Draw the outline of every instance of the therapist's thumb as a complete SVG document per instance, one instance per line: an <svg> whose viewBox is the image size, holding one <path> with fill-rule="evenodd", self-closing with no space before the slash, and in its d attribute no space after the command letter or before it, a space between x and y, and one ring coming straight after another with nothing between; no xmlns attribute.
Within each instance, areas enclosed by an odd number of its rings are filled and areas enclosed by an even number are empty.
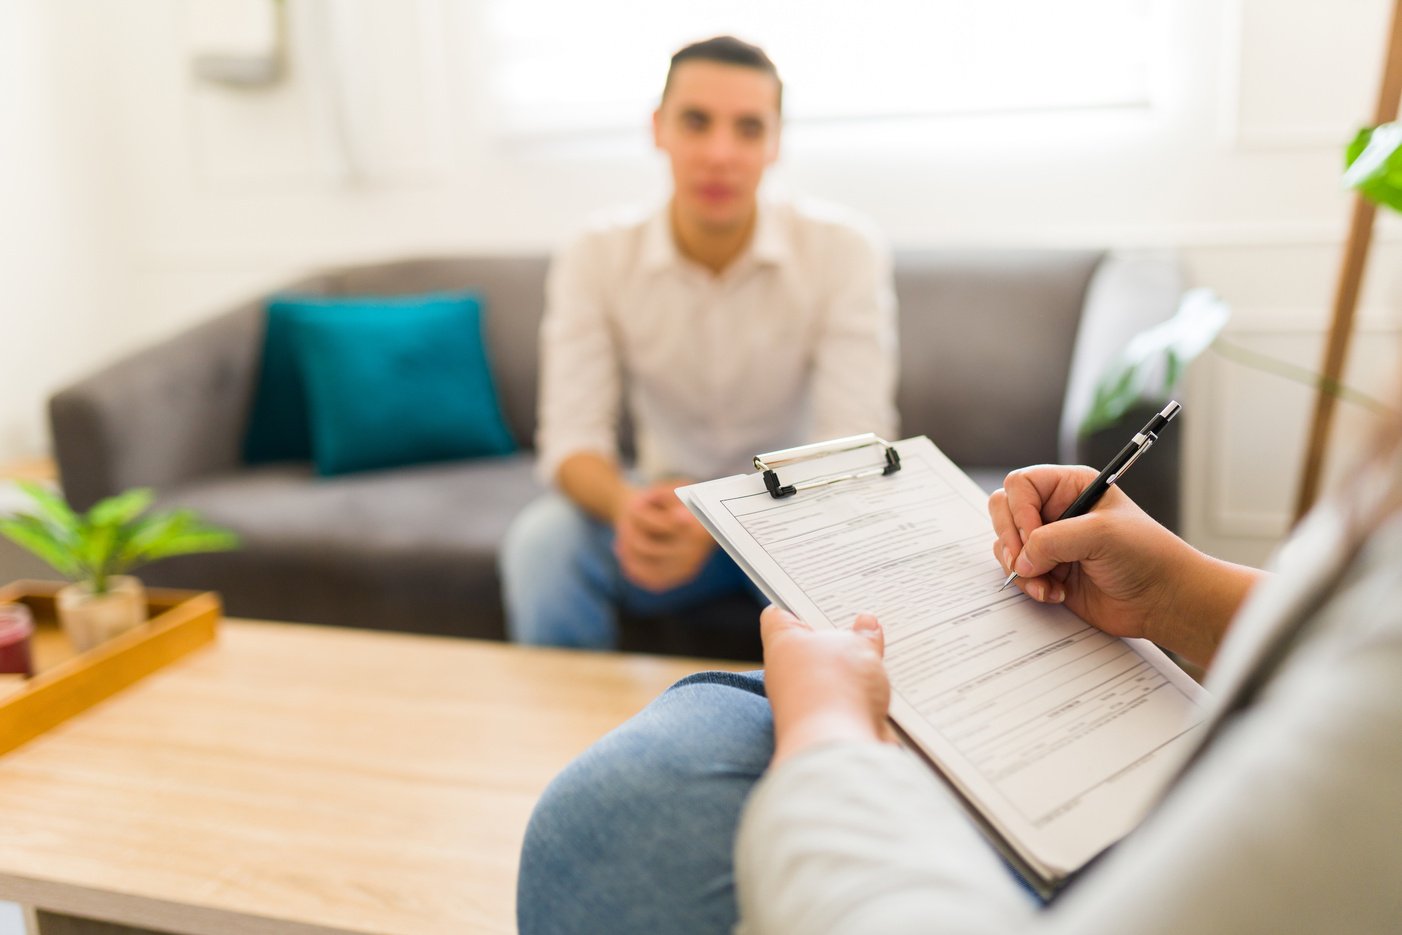
<svg viewBox="0 0 1402 935"><path fill-rule="evenodd" d="M762 640L766 642L778 634L791 629L808 630L812 628L789 611L772 604L764 609L760 618Z"/></svg>
<svg viewBox="0 0 1402 935"><path fill-rule="evenodd" d="M884 631L876 617L871 614L859 614L855 619L853 626L853 632L868 639L875 648L878 656L884 656Z"/></svg>

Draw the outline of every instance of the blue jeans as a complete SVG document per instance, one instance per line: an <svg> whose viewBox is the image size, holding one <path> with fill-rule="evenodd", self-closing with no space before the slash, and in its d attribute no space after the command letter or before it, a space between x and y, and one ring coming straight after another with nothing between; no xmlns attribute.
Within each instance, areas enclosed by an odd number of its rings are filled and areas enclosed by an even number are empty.
<svg viewBox="0 0 1402 935"><path fill-rule="evenodd" d="M733 849L741 813L751 791L767 767L774 749L772 714L761 673L702 672L678 682L636 716L601 739L562 771L545 790L530 819L521 854L517 898L518 929L521 935L544 933L729 933L738 919L734 880ZM1044 902L1009 868L1034 905Z"/></svg>
<svg viewBox="0 0 1402 935"><path fill-rule="evenodd" d="M563 495L551 493L533 502L514 520L501 549L501 573L509 634L514 641L527 644L599 649L615 648L618 640L618 613L620 609L639 616L658 616L683 611L726 595L747 592L758 597L759 592L723 551L717 549L694 580L668 591L656 592L634 585L622 573L613 550L613 528L588 516ZM744 624L757 626L757 618Z"/></svg>
<svg viewBox="0 0 1402 935"><path fill-rule="evenodd" d="M537 804L526 833L521 859L517 899L518 927L522 935L541 933L728 933L737 920L732 851L742 806L773 755L772 711L764 692L762 673L705 672L683 679L636 716L597 742L556 777Z"/></svg>

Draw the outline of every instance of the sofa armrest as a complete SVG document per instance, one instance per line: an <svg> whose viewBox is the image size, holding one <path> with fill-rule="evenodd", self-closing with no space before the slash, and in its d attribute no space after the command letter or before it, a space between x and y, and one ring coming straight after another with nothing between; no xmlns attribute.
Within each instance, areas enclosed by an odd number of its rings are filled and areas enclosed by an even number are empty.
<svg viewBox="0 0 1402 935"><path fill-rule="evenodd" d="M242 442L257 375L264 324L261 304L251 304L227 313L125 357L102 371L56 393L48 403L55 456L64 492L76 509L84 509L99 499L133 486L167 487L187 478L233 469L241 463Z"/></svg>

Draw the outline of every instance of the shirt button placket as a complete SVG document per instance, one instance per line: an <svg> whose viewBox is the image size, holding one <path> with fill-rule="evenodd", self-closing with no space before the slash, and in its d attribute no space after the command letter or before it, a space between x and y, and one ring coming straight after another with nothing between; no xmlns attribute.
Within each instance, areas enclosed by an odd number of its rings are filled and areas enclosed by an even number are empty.
<svg viewBox="0 0 1402 935"><path fill-rule="evenodd" d="M721 363L726 352L726 342L724 314L724 281L717 277L711 277L707 285L707 299L704 309L706 343L702 362L706 392L704 403L712 446L723 450L729 441L727 427L730 416L724 396L725 373Z"/></svg>

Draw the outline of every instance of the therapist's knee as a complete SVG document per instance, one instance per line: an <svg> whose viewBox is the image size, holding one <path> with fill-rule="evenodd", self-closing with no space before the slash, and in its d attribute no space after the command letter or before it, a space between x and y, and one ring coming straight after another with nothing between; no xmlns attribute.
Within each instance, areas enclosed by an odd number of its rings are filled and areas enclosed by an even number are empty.
<svg viewBox="0 0 1402 935"><path fill-rule="evenodd" d="M669 893L671 909L681 916L704 918L721 910L699 884L728 871L734 828L744 802L772 755L772 717L758 677L704 672L679 682L628 722L596 743L555 778L537 804L525 834L518 881L518 921L522 932L588 930L602 918L627 918L641 891ZM615 930L647 929L643 924Z"/></svg>
<svg viewBox="0 0 1402 935"><path fill-rule="evenodd" d="M597 836L600 826L619 830L623 821L645 828L675 812L677 790L684 790L693 801L707 797L727 799L746 794L749 785L764 772L773 753L773 715L759 673L702 672L679 681L628 721L594 744L557 776L538 803L530 825L535 833L559 843L591 841L590 847L606 846ZM609 834L608 841L628 841L627 834Z"/></svg>

